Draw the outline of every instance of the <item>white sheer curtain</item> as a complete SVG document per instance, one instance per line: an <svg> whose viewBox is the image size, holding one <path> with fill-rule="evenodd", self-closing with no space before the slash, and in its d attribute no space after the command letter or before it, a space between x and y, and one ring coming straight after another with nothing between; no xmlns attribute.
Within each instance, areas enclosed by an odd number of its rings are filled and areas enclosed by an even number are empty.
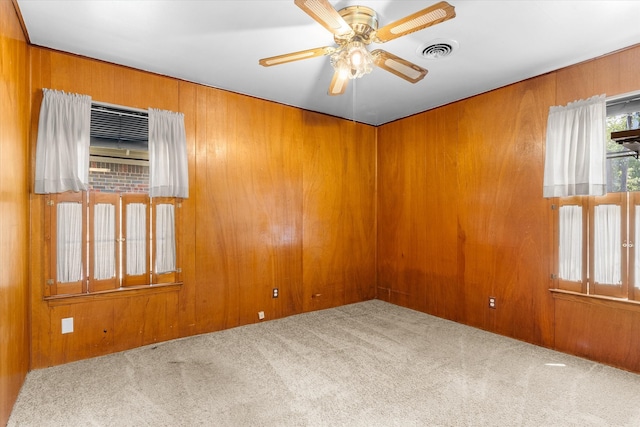
<svg viewBox="0 0 640 427"><path fill-rule="evenodd" d="M616 285L621 283L621 250L622 246L621 237L621 207L617 205L597 205L594 210L594 276L595 283Z"/></svg>
<svg viewBox="0 0 640 427"><path fill-rule="evenodd" d="M149 193L151 197L176 197L187 198L189 189L188 180L188 167L186 143L186 137L183 114L149 108L149 182L150 188Z"/></svg>
<svg viewBox="0 0 640 427"><path fill-rule="evenodd" d="M156 215L156 273L163 273L175 271L176 267L175 232L175 217L174 206L171 204L158 204L155 211Z"/></svg>
<svg viewBox="0 0 640 427"><path fill-rule="evenodd" d="M115 277L115 206L111 204L101 203L95 205L94 210L94 279L99 280L109 279Z"/></svg>
<svg viewBox="0 0 640 427"><path fill-rule="evenodd" d="M43 88L43 99L40 110L36 151L36 166L34 192L40 194L87 190L88 182L91 106L91 97L86 95L71 94Z"/></svg>
<svg viewBox="0 0 640 427"><path fill-rule="evenodd" d="M575 205L560 206L559 215L559 278L564 280L573 281L582 281L582 264L583 240L582 207Z"/></svg>
<svg viewBox="0 0 640 427"><path fill-rule="evenodd" d="M605 95L599 95L588 99L570 103L566 106L554 106L550 108L547 125L543 197L562 197L576 195L604 195L606 191L606 104Z"/></svg>
<svg viewBox="0 0 640 427"><path fill-rule="evenodd" d="M128 203L126 207L127 234L125 239L126 245L126 275L140 275L146 273L146 220L146 205L142 203Z"/></svg>
<svg viewBox="0 0 640 427"><path fill-rule="evenodd" d="M57 234L56 250L57 262L57 282L64 283L76 282L82 279L82 250L83 246L82 225L83 216L82 213L82 203L62 202L57 204L57 226L56 230Z"/></svg>

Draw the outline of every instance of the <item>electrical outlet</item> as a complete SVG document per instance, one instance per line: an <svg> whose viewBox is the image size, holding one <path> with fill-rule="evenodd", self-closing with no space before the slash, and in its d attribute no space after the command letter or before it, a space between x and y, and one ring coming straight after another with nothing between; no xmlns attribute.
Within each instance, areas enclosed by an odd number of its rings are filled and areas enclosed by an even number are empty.
<svg viewBox="0 0 640 427"><path fill-rule="evenodd" d="M489 308L494 309L496 309L496 297L489 297Z"/></svg>
<svg viewBox="0 0 640 427"><path fill-rule="evenodd" d="M265 316L263 311L259 311L258 314L258 316L259 320L263 320Z"/></svg>
<svg viewBox="0 0 640 427"><path fill-rule="evenodd" d="M71 318L63 318L61 321L61 333L63 334L72 333L74 330L74 326L73 317L69 317Z"/></svg>
<svg viewBox="0 0 640 427"><path fill-rule="evenodd" d="M277 288L273 288L272 295L273 298L278 298L279 294L279 289Z"/></svg>

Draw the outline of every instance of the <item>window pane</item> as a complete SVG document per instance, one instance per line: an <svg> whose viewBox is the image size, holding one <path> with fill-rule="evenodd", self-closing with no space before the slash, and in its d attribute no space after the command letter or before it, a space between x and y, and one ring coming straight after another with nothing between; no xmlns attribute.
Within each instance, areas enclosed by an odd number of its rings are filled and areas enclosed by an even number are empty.
<svg viewBox="0 0 640 427"><path fill-rule="evenodd" d="M57 204L57 253L57 282L62 283L76 282L82 280L82 249L83 245L82 232L82 204L71 202L63 202Z"/></svg>
<svg viewBox="0 0 640 427"><path fill-rule="evenodd" d="M95 205L94 216L94 278L98 280L109 279L115 277L115 206L111 204L100 203Z"/></svg>
<svg viewBox="0 0 640 427"><path fill-rule="evenodd" d="M597 205L594 210L594 261L594 282L602 284L621 284L621 207L617 205Z"/></svg>
<svg viewBox="0 0 640 427"><path fill-rule="evenodd" d="M582 207L575 205L566 205L559 208L559 278L563 280L574 281L582 281L582 266L583 240Z"/></svg>
<svg viewBox="0 0 640 427"><path fill-rule="evenodd" d="M171 204L158 204L155 211L156 215L156 234L155 238L156 242L156 274L165 273L175 271L176 260L175 243L175 232L174 217L175 219L174 206Z"/></svg>
<svg viewBox="0 0 640 427"><path fill-rule="evenodd" d="M615 153L625 152L629 154L629 149L609 138L607 144L607 193L618 192L636 191L640 190L640 161L633 156L617 157ZM637 108L637 103L633 104L621 102L616 104L616 108L607 107L608 112L607 121L607 135L610 136L611 132L632 129L637 129L640 125L640 112L627 110L626 107Z"/></svg>
<svg viewBox="0 0 640 427"><path fill-rule="evenodd" d="M126 245L126 252L127 256L126 263L127 268L126 275L140 275L146 273L146 220L146 205L142 203L130 203L126 205L126 221L127 226Z"/></svg>

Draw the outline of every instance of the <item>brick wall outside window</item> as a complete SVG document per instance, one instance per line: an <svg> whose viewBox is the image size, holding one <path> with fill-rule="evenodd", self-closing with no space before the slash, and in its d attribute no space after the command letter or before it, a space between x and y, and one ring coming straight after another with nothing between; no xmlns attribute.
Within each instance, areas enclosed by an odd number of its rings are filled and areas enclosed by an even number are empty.
<svg viewBox="0 0 640 427"><path fill-rule="evenodd" d="M89 181L90 189L94 191L105 192L138 193L148 193L149 184L149 170L148 166L132 165L90 161ZM104 169L109 171L97 171L92 169Z"/></svg>

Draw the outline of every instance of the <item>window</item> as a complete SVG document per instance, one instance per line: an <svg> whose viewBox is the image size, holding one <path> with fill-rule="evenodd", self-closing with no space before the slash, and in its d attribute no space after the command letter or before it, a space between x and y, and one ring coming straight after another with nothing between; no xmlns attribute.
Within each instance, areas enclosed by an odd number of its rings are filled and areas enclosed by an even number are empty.
<svg viewBox="0 0 640 427"><path fill-rule="evenodd" d="M561 199L556 207L558 228L557 232L555 285L558 289L586 294L640 301L640 251L636 251L636 242L640 242L640 192L620 192L598 197L576 197Z"/></svg>
<svg viewBox="0 0 640 427"><path fill-rule="evenodd" d="M607 192L640 191L640 160L638 160L638 146L626 146L618 143L609 138L607 144ZM640 128L640 93L607 102L607 135L614 131L620 131Z"/></svg>
<svg viewBox="0 0 640 427"><path fill-rule="evenodd" d="M167 283L177 283L181 280L177 248L179 236L176 230L180 204L173 198L149 198L148 112L93 102L91 106L89 188L87 192L48 194L46 212L47 247L49 269L45 296L52 297L101 293Z"/></svg>
<svg viewBox="0 0 640 427"><path fill-rule="evenodd" d="M561 198L555 207L556 245L554 280L557 289L590 295L640 301L640 252L635 249L640 240L640 162L634 146L622 146L609 138L607 149L607 183L608 195L596 197L581 196ZM640 128L640 93L607 102L607 132Z"/></svg>
<svg viewBox="0 0 640 427"><path fill-rule="evenodd" d="M96 191L105 192L138 193L148 194L149 190L148 111L100 103L91 102L90 143L89 188Z"/></svg>
<svg viewBox="0 0 640 427"><path fill-rule="evenodd" d="M179 232L176 228L179 223L180 205L176 198L150 198L144 194L103 193L90 191L86 192L71 192L46 195L45 221L46 249L49 258L45 296L77 295L104 292L168 283L177 283L181 282L179 251Z"/></svg>

